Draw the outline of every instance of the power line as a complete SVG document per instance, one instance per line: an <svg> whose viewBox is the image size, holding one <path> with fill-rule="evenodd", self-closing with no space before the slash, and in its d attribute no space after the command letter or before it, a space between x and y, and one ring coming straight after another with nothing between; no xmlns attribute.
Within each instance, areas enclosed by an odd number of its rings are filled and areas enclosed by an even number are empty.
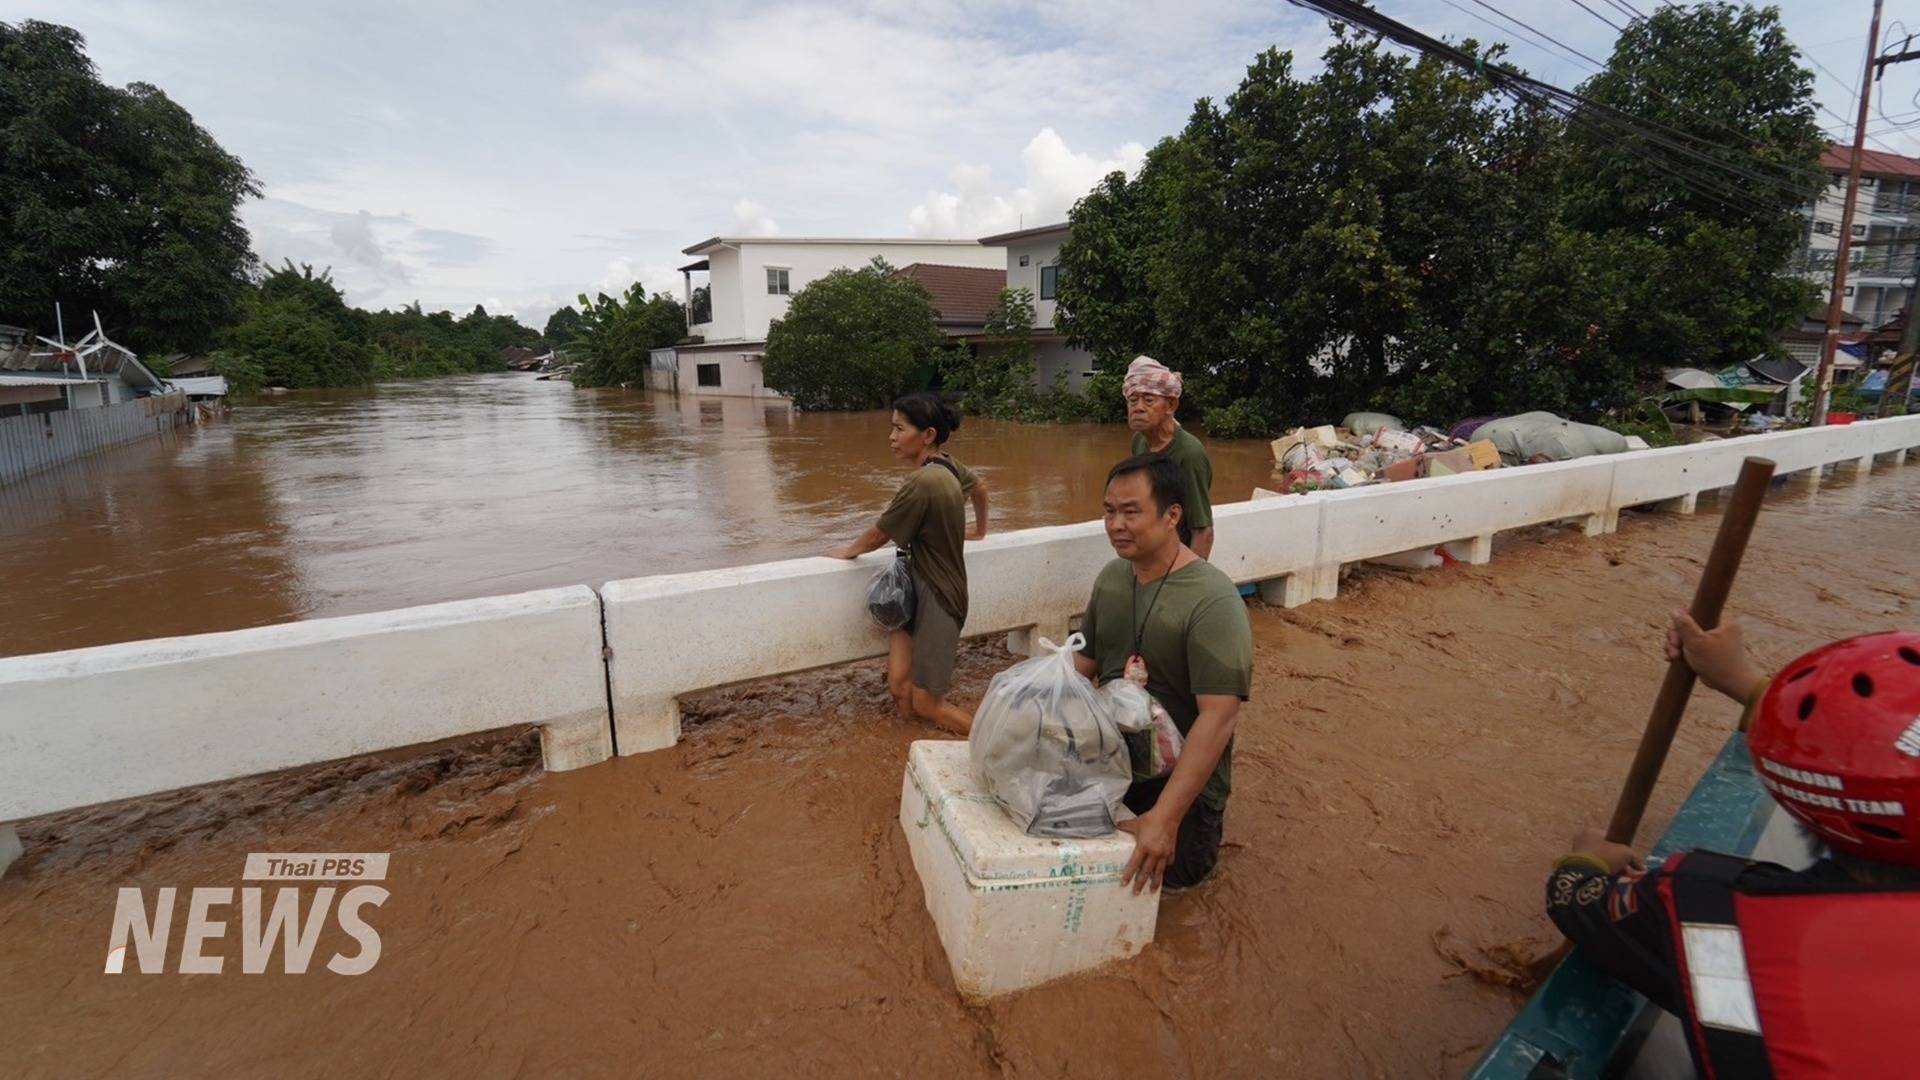
<svg viewBox="0 0 1920 1080"><path fill-rule="evenodd" d="M1515 32L1502 27L1486 17L1461 6L1453 0L1441 0L1447 5L1503 35L1511 34ZM1531 37L1523 37L1525 42L1559 59L1559 54L1555 53L1552 46ZM1577 59L1570 57L1577 64Z"/></svg>
<svg viewBox="0 0 1920 1080"><path fill-rule="evenodd" d="M1624 28L1608 19L1597 11L1589 6L1581 0L1569 0L1575 5L1598 19L1617 33L1624 32Z"/></svg>
<svg viewBox="0 0 1920 1080"><path fill-rule="evenodd" d="M1639 19L1643 20L1647 17L1626 0L1606 0L1611 6L1620 11L1630 19Z"/></svg>
<svg viewBox="0 0 1920 1080"><path fill-rule="evenodd" d="M1813 184L1809 183L1806 190L1710 156L1683 141L1697 138L1621 111L1508 68L1486 65L1483 58L1472 56L1352 0L1293 0L1297 5L1316 10L1419 51L1441 57L1491 80L1496 86L1519 99L1530 100L1590 130L1604 131L1606 124L1700 163L1731 172L1799 199L1811 196ZM1662 162L1659 167L1699 194L1709 194L1727 204L1729 199L1743 200L1756 207L1763 205L1758 198L1746 190L1702 188L1706 182L1699 173L1689 173L1675 163ZM1555 39L1479 0L1473 2L1551 41ZM1642 148L1622 141L1622 148L1651 163L1655 160ZM1825 179L1818 171L1810 175Z"/></svg>
<svg viewBox="0 0 1920 1080"><path fill-rule="evenodd" d="M1587 61L1597 69L1604 69L1605 65L1592 57L1563 43L1513 16L1481 0L1472 0L1472 2L1556 45L1562 49Z"/></svg>
<svg viewBox="0 0 1920 1080"><path fill-rule="evenodd" d="M1605 71L1605 65L1591 57L1574 49L1499 9L1481 0L1473 0L1473 2L1490 11L1558 46L1563 50L1581 58L1597 71ZM1739 138L1750 142L1754 141L1751 135L1727 122L1709 116L1696 110L1688 109L1649 86L1643 88L1646 92L1679 109L1716 126L1734 135ZM1824 170L1808 170L1803 168L1768 162L1760 162L1761 164L1781 169L1785 173L1790 176L1797 174L1806 182L1811 183L1815 178L1824 176ZM1709 140L1670 128L1666 129L1681 137L1691 139L1706 145L1731 152L1738 152L1734 148L1715 143ZM1873 141L1878 142L1886 151L1897 153L1892 147L1876 137ZM1848 123L1844 117L1839 117L1824 105L1818 106L1839 119L1843 124ZM1483 17L1480 21L1487 22ZM1297 4L1300 0L1294 0ZM1577 4L1580 0L1574 0ZM1652 121L1648 123L1658 123Z"/></svg>
<svg viewBox="0 0 1920 1080"><path fill-rule="evenodd" d="M1748 180L1800 202L1809 201L1832 182L1826 171L1753 160L1802 179L1801 184L1757 173L1736 163L1707 155L1690 143L1696 142L1725 151L1730 149L1653 121L1632 115L1500 65L1487 65L1483 57L1475 57L1352 0L1291 0L1297 4L1374 33L1416 51L1440 57L1492 81L1496 87L1519 101L1529 101L1589 130L1610 138L1622 149L1673 177L1690 191L1734 207L1743 201L1755 209L1768 206L1750 190L1719 185L1700 170L1655 157L1647 148L1619 136L1630 135L1705 166ZM1562 42L1480 0L1474 3L1576 54Z"/></svg>

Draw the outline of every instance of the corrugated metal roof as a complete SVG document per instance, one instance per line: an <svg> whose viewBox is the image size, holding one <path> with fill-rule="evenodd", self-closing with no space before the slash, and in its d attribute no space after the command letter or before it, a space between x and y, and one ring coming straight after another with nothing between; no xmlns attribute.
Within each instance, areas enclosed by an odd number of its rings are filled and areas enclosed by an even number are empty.
<svg viewBox="0 0 1920 1080"><path fill-rule="evenodd" d="M83 382L76 378L64 378L0 371L0 386L65 386Z"/></svg>

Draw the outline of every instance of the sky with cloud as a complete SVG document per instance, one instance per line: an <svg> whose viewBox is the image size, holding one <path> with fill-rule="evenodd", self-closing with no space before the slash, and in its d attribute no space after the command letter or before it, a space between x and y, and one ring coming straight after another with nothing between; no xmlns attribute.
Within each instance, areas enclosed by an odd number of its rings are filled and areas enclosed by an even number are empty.
<svg viewBox="0 0 1920 1080"><path fill-rule="evenodd" d="M581 291L616 291L632 281L679 292L680 249L714 234L973 236L1057 220L1106 171L1136 168L1149 145L1180 127L1197 97L1228 94L1254 53L1269 46L1296 51L1306 73L1330 36L1325 20L1285 3L1227 0L1139 3L1060 0L1036 7L993 0L870 0L864 3L372 3L278 4L117 0L16 0L1 18L57 21L81 30L104 80L159 85L257 173L264 195L244 212L262 259L329 266L353 303L377 309L410 303L515 314L534 327ZM1505 23L1475 0L1376 0L1380 10L1436 35L1510 41L1514 58L1538 76L1570 88L1594 70L1588 61ZM1835 113L1851 119L1870 5L1791 0L1781 5L1793 40L1820 65L1818 96ZM1568 0L1490 0L1493 6L1585 56L1605 60L1617 32ZM1897 128L1920 117L1920 62L1891 72L1871 126L1887 148L1920 155L1920 127ZM1623 21L1604 0L1588 5Z"/></svg>

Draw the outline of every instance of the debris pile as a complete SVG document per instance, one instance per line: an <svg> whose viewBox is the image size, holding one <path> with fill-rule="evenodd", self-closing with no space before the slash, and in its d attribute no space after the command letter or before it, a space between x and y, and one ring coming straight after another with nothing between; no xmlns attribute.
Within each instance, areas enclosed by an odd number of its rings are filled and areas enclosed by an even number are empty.
<svg viewBox="0 0 1920 1080"><path fill-rule="evenodd" d="M1272 443L1281 490L1290 493L1343 488L1578 458L1645 447L1645 443L1599 426L1574 422L1547 412L1532 412L1504 418L1478 417L1462 421L1447 431L1428 426L1408 427L1397 418L1384 413L1352 413L1340 424L1298 428Z"/></svg>
<svg viewBox="0 0 1920 1080"><path fill-rule="evenodd" d="M1433 427L1421 426L1408 429L1399 419L1383 413L1351 413L1340 426L1326 425L1298 428L1272 443L1277 472L1284 474L1281 490L1292 493L1351 487L1494 468L1503 464L1492 442L1457 437Z"/></svg>

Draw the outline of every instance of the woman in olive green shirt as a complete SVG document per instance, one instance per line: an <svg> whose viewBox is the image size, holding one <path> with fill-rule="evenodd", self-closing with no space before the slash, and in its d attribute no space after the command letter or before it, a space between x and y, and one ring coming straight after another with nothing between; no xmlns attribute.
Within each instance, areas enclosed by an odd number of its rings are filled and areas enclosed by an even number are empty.
<svg viewBox="0 0 1920 1080"><path fill-rule="evenodd" d="M913 468L877 522L852 543L825 553L830 557L852 559L893 542L910 557L917 602L910 627L891 632L888 675L889 689L905 719L918 717L963 735L970 731L971 716L947 702L968 600L963 541L986 536L987 496L986 483L944 452L944 443L962 421L958 411L932 393L919 393L895 401L888 442L894 457ZM970 500L975 508L976 529L965 532L965 506Z"/></svg>

